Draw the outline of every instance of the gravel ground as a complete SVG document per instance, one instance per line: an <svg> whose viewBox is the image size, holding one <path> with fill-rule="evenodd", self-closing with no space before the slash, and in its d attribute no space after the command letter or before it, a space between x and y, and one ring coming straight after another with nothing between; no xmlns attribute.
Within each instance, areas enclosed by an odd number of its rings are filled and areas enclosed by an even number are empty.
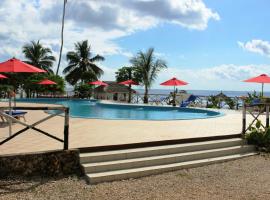
<svg viewBox="0 0 270 200"><path fill-rule="evenodd" d="M259 199L270 199L270 155L259 155L238 160L196 168L185 170L181 170L169 173L141 178L94 185L87 185L84 180L76 177L71 177L63 178L58 180L54 179L33 178L29 180L25 179L11 178L0 181L0 199L10 200L13 199L38 199L88 199L113 200L124 199L122 200L139 199L171 200L178 199L198 199L202 200L207 199Z"/></svg>

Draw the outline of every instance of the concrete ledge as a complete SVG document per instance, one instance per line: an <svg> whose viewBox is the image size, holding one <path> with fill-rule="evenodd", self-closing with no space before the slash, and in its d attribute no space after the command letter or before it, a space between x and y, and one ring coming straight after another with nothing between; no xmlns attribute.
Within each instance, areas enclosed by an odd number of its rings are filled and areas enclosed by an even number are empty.
<svg viewBox="0 0 270 200"><path fill-rule="evenodd" d="M236 138L241 138L242 136L240 133L238 134L225 135L215 136L204 137L190 138L181 139L169 140L153 141L149 142L131 143L115 145L95 146L87 147L83 147L79 148L80 153L95 152L106 151L119 150L135 148L141 148L159 146L170 145L179 144L183 144L197 142L211 141L216 140L220 140Z"/></svg>

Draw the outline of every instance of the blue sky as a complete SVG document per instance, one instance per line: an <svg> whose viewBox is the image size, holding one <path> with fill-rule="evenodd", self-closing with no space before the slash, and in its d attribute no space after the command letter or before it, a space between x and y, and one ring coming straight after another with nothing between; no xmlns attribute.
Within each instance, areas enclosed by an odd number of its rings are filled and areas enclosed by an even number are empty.
<svg viewBox="0 0 270 200"><path fill-rule="evenodd" d="M241 80L264 73L270 74L270 31L269 27L270 15L269 9L270 4L268 0L149 0L132 0L128 1L122 0L109 1L79 0L81 1L69 0L67 6L64 53L73 49L75 42L88 39L92 46L93 52L105 55L106 61L98 64L104 69L105 73L101 80L113 80L115 71L120 67L129 65L129 59L139 51L145 51L150 47L155 47L156 57L166 60L169 68L161 73L153 86L155 88L163 88L158 84L174 76L191 83L182 89L247 90L260 89L260 85L244 83ZM21 46L31 40L40 39L43 44L52 48L55 56L58 57L62 0L55 1L51 0L23 0L15 1L1 0L0 5L0 33L0 41L3 47L0 51L0 60L15 56L23 59L21 52ZM67 64L65 54L62 63L62 70ZM9 10L13 10L14 16L7 15ZM270 86L266 86L266 90L270 90Z"/></svg>
<svg viewBox="0 0 270 200"><path fill-rule="evenodd" d="M156 51L163 54L169 66L174 66L178 67L185 66L191 68L201 68L226 64L234 64L238 65L253 64L270 64L269 57L244 51L239 46L237 42L241 41L245 42L255 38L257 39L270 40L270 29L266 26L269 22L270 16L267 5L270 6L270 2L264 1L260 4L256 1L248 1L240 0L236 1L228 0L211 1L205 1L209 7L218 12L221 18L219 21L210 21L207 28L204 31L190 30L171 24L166 24L149 30L138 32L130 36L118 39L117 41L123 48L128 49L133 53L149 47L155 47ZM119 63L120 66L122 62L129 61L123 57ZM114 62L117 62L118 55L116 59ZM242 6L246 6L244 10Z"/></svg>

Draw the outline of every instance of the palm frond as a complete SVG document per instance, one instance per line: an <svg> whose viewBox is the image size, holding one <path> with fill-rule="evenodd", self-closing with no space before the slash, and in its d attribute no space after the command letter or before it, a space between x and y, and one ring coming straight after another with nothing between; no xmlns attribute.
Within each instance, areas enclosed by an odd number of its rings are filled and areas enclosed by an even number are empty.
<svg viewBox="0 0 270 200"><path fill-rule="evenodd" d="M69 64L65 69L64 67L63 73L66 74L71 72L75 69L73 68L77 68L77 64L76 63L74 64Z"/></svg>
<svg viewBox="0 0 270 200"><path fill-rule="evenodd" d="M93 62L104 61L105 59L103 56L97 55L94 57L89 59L90 62Z"/></svg>
<svg viewBox="0 0 270 200"><path fill-rule="evenodd" d="M52 52L51 49L43 47L43 46L39 41L35 42L36 41L32 41L29 43L24 45L22 49L23 54L24 53L26 60L26 62L33 65L37 67L45 70L49 72L49 73L53 73L52 69L51 68L53 65L54 60L55 62L55 58L52 54L51 56Z"/></svg>
<svg viewBox="0 0 270 200"><path fill-rule="evenodd" d="M66 74L66 79L69 83L74 84L79 81L85 81L91 78L95 77L95 78L99 77L103 74L103 70L95 64L96 61L100 61L104 60L104 57L97 55L93 57L91 57L91 48L87 40L83 40L85 41L75 43L75 51L71 51L67 53L68 66L63 70L63 73Z"/></svg>

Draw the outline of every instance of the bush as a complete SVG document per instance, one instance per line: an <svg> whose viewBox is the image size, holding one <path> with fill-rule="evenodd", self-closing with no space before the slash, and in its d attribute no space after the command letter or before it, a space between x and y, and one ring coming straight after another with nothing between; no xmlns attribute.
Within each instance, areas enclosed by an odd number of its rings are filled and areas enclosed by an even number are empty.
<svg viewBox="0 0 270 200"><path fill-rule="evenodd" d="M207 100L207 108L215 108L219 109L223 107L225 106L223 105L227 105L230 109L234 109L236 105L236 101L235 101L231 98L227 96L221 92L217 95L210 95Z"/></svg>
<svg viewBox="0 0 270 200"><path fill-rule="evenodd" d="M257 146L259 150L263 151L270 152L270 129L268 128L263 128L261 121L257 121L256 125L249 128L249 130L250 131L246 136L246 138L248 142L248 144L252 144Z"/></svg>
<svg viewBox="0 0 270 200"><path fill-rule="evenodd" d="M224 99L226 104L228 105L230 109L234 109L235 105L236 107L236 102L231 98L229 97L227 97Z"/></svg>
<svg viewBox="0 0 270 200"><path fill-rule="evenodd" d="M257 94L255 90L253 93L248 93L248 97L245 99L245 103L250 104L254 101L253 100L257 99L261 99L262 97L262 95L261 94Z"/></svg>
<svg viewBox="0 0 270 200"><path fill-rule="evenodd" d="M220 98L216 97L218 96L210 95L212 96L209 96L207 100L208 102L207 108L220 108L220 102L221 104Z"/></svg>
<svg viewBox="0 0 270 200"><path fill-rule="evenodd" d="M88 84L82 84L84 85L79 85L75 86L74 93L75 91L75 96L79 97L80 98L90 98L92 93L92 90L93 86Z"/></svg>
<svg viewBox="0 0 270 200"><path fill-rule="evenodd" d="M40 74L33 74L27 77L24 81L23 88L27 95L27 97L33 97L36 95L34 94L49 93L64 93L65 85L64 79L61 77L57 75L51 74L45 74L38 73ZM36 84L39 82L45 79L48 79L53 81L57 83L56 85L42 85Z"/></svg>
<svg viewBox="0 0 270 200"><path fill-rule="evenodd" d="M8 95L10 91L13 91L14 89L14 87L10 85L0 85L0 98L8 98L9 95Z"/></svg>

